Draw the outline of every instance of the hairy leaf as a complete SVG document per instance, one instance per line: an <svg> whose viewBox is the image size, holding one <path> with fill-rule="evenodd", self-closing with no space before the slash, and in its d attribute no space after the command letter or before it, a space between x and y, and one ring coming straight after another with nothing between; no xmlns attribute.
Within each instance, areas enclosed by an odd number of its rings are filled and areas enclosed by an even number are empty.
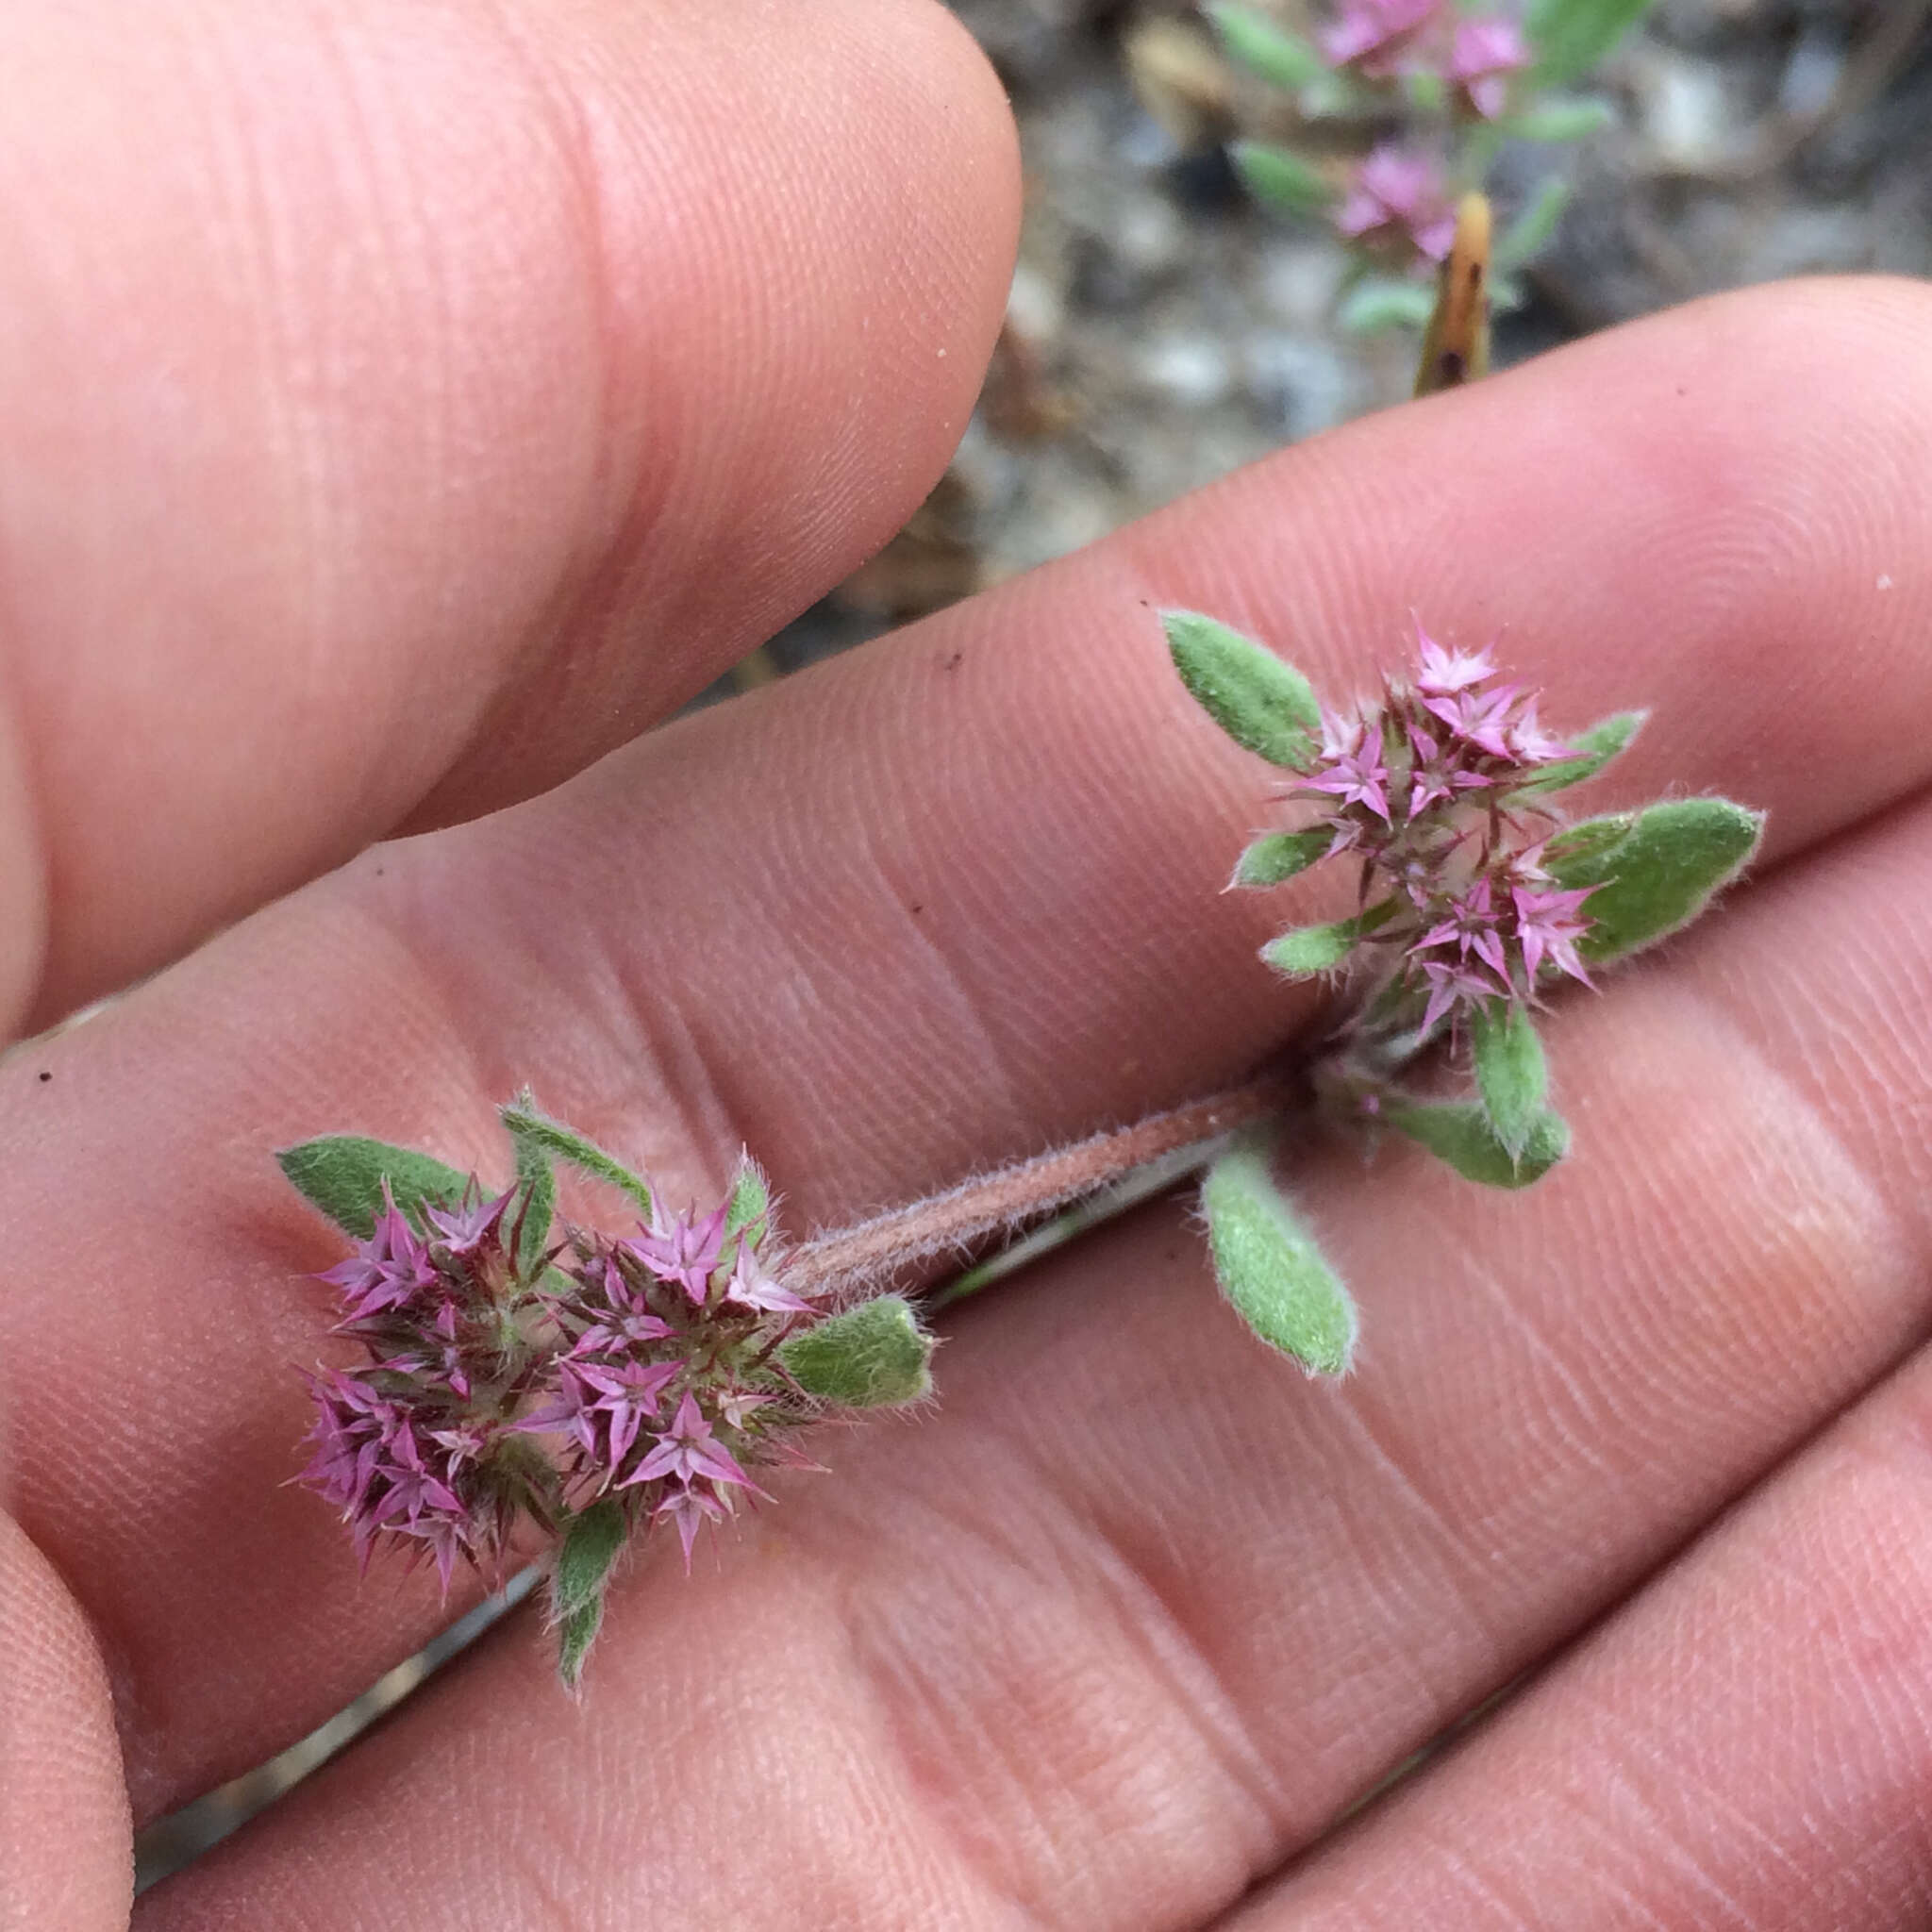
<svg viewBox="0 0 1932 1932"><path fill-rule="evenodd" d="M1583 907L1593 924L1577 948L1584 958L1598 963L1622 958L1682 928L1705 909L1714 893L1737 876L1756 850L1762 834L1764 816L1725 799L1707 797L1661 802L1629 817L1621 837L1597 841L1579 840L1594 821L1571 828L1564 849L1553 841L1545 856L1549 869L1564 889L1599 886Z"/></svg>
<svg viewBox="0 0 1932 1932"><path fill-rule="evenodd" d="M1358 1329L1355 1306L1297 1212L1273 1177L1264 1145L1242 1140L1217 1158L1206 1175L1202 1195L1215 1273L1224 1297L1260 1339L1317 1375L1339 1376L1349 1367Z"/></svg>
<svg viewBox="0 0 1932 1932"><path fill-rule="evenodd" d="M386 1180L395 1204L422 1233L427 1230L420 1213L425 1204L445 1208L460 1201L470 1178L431 1156L361 1136L337 1135L318 1138L277 1152L276 1159L290 1182L336 1224L358 1240L368 1240L383 1208L383 1187Z"/></svg>
<svg viewBox="0 0 1932 1932"><path fill-rule="evenodd" d="M900 1294L887 1294L863 1303L790 1337L775 1352L785 1371L808 1392L843 1407L901 1407L927 1396L931 1390L930 1362L936 1340L923 1328L910 1304Z"/></svg>
<svg viewBox="0 0 1932 1932"><path fill-rule="evenodd" d="M1197 613L1171 609L1161 615L1174 666L1190 692L1230 738L1280 767L1303 772L1314 764L1321 708L1306 677L1273 653L1221 623Z"/></svg>
<svg viewBox="0 0 1932 1932"><path fill-rule="evenodd" d="M647 1219L652 1211L651 1195L643 1180L586 1137L540 1112L527 1090L500 1110L502 1122L521 1149L525 1143L620 1190L640 1206Z"/></svg>
<svg viewBox="0 0 1932 1932"><path fill-rule="evenodd" d="M1513 1162L1520 1160L1543 1112L1548 1081L1545 1058L1536 1029L1526 1010L1511 1000L1478 1008L1472 1024L1474 1066L1478 1091L1494 1135Z"/></svg>
<svg viewBox="0 0 1932 1932"><path fill-rule="evenodd" d="M1330 827L1318 827L1312 830L1268 835L1252 842L1242 853L1231 883L1241 888L1264 889L1279 885L1326 857L1336 835Z"/></svg>
<svg viewBox="0 0 1932 1932"><path fill-rule="evenodd" d="M1485 1185L1511 1190L1525 1187L1541 1178L1569 1151L1569 1130L1560 1117L1547 1109L1540 1113L1530 1126L1520 1156L1513 1156L1499 1139L1483 1106L1470 1102L1395 1102L1385 1107L1382 1117L1467 1178Z"/></svg>

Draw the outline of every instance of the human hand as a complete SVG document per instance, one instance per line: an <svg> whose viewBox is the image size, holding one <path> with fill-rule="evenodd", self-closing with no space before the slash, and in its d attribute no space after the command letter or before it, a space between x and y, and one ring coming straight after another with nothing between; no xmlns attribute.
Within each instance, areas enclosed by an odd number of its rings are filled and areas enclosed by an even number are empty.
<svg viewBox="0 0 1932 1932"><path fill-rule="evenodd" d="M144 1926L1204 1924L1256 1886L1239 1924L1890 1926L1924 1904L1932 1574L1924 1544L1924 1124L1926 654L1927 297L1902 285L1772 291L1686 309L1289 453L1083 554L817 672L657 733L517 811L386 848L274 905L90 1024L7 1065L6 1497L5 1861L29 1924L111 1924L131 1803L145 1817L272 1753L420 1644L442 1619L429 1577L357 1579L335 1523L291 1475L325 1294L298 1278L338 1253L275 1174L274 1146L344 1126L498 1165L491 1104L519 1084L679 1188L713 1190L748 1141L804 1228L1221 1083L1291 1039L1312 1011L1253 958L1290 903L1213 895L1257 814L1257 769L1190 711L1144 604L1207 607L1289 649L1324 689L1365 682L1424 597L1433 628L1506 645L1566 717L1656 706L1620 784L1722 789L1771 808L1771 852L1727 914L1554 1019L1549 1039L1577 1157L1527 1197L1481 1196L1415 1154L1311 1155L1296 1183L1370 1317L1360 1373L1337 1390L1303 1382L1220 1307L1177 1205L1149 1208L950 1318L937 1416L844 1436L687 1580L660 1553L617 1587L583 1707L560 1697L535 1631L514 1620L268 1817L142 1902ZM832 49L899 21L975 159L858 113L905 158L806 175L827 241L920 272L888 330L901 345L824 497L803 493L853 381L813 417L788 361L639 368L633 422L674 376L690 435L634 516L564 514L541 563L504 555L558 358L531 354L538 392L435 551L496 586L446 632L377 591L288 692L251 603L201 691L219 748L280 707L319 721L282 767L175 759L103 777L195 833L142 822L153 892L57 895L44 1013L182 942L142 907L236 905L410 814L441 819L556 774L665 705L881 535L941 459L971 378L915 353L939 328L975 369L998 308L1011 184L996 115L965 53L921 16L856 7L800 25L788 87L850 88ZM50 750L41 824L66 827L117 659L99 659L92 702L31 722ZM1509 1704L1345 1833L1342 1812L1419 1747L1540 1665ZM812 353L872 363L830 308L852 253L770 301L774 331L829 317ZM377 802L364 793L459 664L465 717ZM587 680L541 721L548 764L508 758L549 658ZM866 193L938 209L924 246L846 215ZM395 488L358 525L384 531L428 486L373 463L350 491ZM325 667L362 637L388 642L393 698ZM396 381L410 422L437 414L433 362ZM634 112L686 97L640 54ZM710 31L671 8L623 30L639 38ZM665 605L681 613L648 655L625 641ZM795 408L794 472L760 439ZM559 557L603 594L558 596ZM708 88L754 82L708 50ZM765 137L742 104L705 124Z"/></svg>

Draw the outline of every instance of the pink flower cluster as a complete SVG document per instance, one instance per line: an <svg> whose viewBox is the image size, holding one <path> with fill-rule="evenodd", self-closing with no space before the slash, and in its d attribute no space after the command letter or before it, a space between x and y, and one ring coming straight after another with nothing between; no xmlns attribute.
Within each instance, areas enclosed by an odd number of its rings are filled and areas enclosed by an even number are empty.
<svg viewBox="0 0 1932 1932"><path fill-rule="evenodd" d="M1468 110L1484 119L1497 119L1507 103L1508 75L1529 65L1530 50L1517 24L1506 15L1463 15L1447 0L1348 0L1322 40L1323 54L1337 67L1349 67L1370 78L1386 79L1422 72L1439 76Z"/></svg>
<svg viewBox="0 0 1932 1932"><path fill-rule="evenodd" d="M341 1510L364 1562L383 1538L433 1563L446 1591L458 1560L497 1573L521 1516L546 1531L599 1495L616 1495L631 1522L668 1520L677 1527L688 1565L695 1530L759 1492L750 1472L762 1463L805 1461L790 1439L817 1411L773 1357L777 1344L818 1312L774 1279L760 1257L764 1222L728 1230L726 1206L702 1219L656 1209L633 1238L618 1241L571 1227L561 1248L520 1260L524 1188L486 1200L475 1184L458 1206L422 1208L415 1222L388 1196L370 1236L323 1278L340 1290L343 1313L335 1332L361 1344L365 1362L307 1376L316 1408L304 1480Z"/></svg>
<svg viewBox="0 0 1932 1932"><path fill-rule="evenodd" d="M1314 769L1291 795L1322 806L1317 824L1334 832L1326 857L1354 853L1365 863L1365 901L1377 878L1390 889L1367 932L1369 943L1400 949L1400 976L1422 1004L1423 1029L1494 1001L1534 1002L1546 970L1590 983L1576 946L1591 924L1582 908L1591 891L1562 890L1542 864L1544 846L1560 817L1524 788L1574 751L1540 726L1536 698L1517 684L1499 684L1490 652L1449 651L1418 627L1420 663L1411 683L1387 682L1382 704L1353 717L1324 711L1322 750Z"/></svg>
<svg viewBox="0 0 1932 1932"><path fill-rule="evenodd" d="M1430 157L1391 142L1384 142L1357 166L1334 219L1341 235L1368 244L1389 240L1405 241L1429 260L1440 261L1447 257L1454 240L1456 219L1438 163Z"/></svg>
<svg viewBox="0 0 1932 1932"><path fill-rule="evenodd" d="M1331 63L1374 80L1391 80L1412 73L1439 77L1459 110L1483 120L1496 120L1507 105L1510 75L1529 64L1529 47L1515 22L1503 15L1463 16L1444 0L1348 0L1322 41L1323 53ZM1334 221L1342 236L1370 245L1405 242L1432 262L1444 259L1453 242L1456 214L1440 162L1432 155L1396 142L1384 142L1356 166Z"/></svg>

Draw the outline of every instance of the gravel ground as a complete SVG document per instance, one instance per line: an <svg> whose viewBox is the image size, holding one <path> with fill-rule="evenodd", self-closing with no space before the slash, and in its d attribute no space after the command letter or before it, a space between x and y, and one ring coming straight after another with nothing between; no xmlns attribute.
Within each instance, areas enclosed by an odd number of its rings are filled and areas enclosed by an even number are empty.
<svg viewBox="0 0 1932 1932"><path fill-rule="evenodd" d="M1219 138L1285 132L1276 97L1220 67L1208 35L1181 8L1126 8L1077 0L955 0L1008 84L1022 130L1028 190L1026 221L1003 346L982 404L945 481L895 544L774 643L772 662L784 670L1075 547L1247 461L1407 393L1413 372L1413 336L1350 337L1333 320L1347 258L1323 229L1252 207L1237 186ZM1515 145L1499 161L1496 196L1505 216L1551 170L1567 175L1574 195L1553 244L1527 275L1529 301L1497 326L1498 365L1698 293L1814 271L1932 272L1932 0L1662 0L1647 25L1591 84L1618 108L1618 125L1571 148ZM1174 104L1175 72L1206 108L1190 118ZM1307 0L1275 0L1279 18L1305 22Z"/></svg>

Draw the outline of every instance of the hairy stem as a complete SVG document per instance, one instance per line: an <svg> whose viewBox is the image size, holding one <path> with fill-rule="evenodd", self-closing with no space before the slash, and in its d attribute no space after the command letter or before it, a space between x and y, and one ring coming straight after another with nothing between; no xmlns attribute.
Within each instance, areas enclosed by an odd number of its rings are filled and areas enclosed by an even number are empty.
<svg viewBox="0 0 1932 1932"><path fill-rule="evenodd" d="M877 1283L918 1263L944 1254L958 1255L989 1236L1015 1233L1055 1210L1115 1184L1132 1173L1191 1148L1205 1148L1245 1127L1280 1113L1298 1099L1302 1086L1276 1068L1239 1086L970 1178L954 1187L849 1226L819 1234L791 1252L782 1267L786 1282L801 1293L815 1294Z"/></svg>

